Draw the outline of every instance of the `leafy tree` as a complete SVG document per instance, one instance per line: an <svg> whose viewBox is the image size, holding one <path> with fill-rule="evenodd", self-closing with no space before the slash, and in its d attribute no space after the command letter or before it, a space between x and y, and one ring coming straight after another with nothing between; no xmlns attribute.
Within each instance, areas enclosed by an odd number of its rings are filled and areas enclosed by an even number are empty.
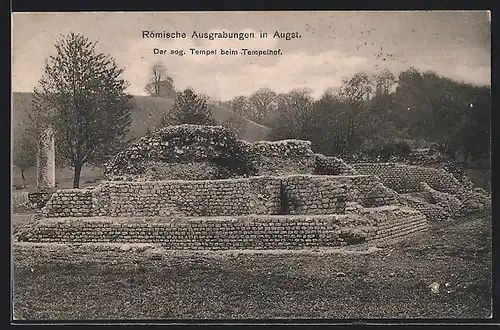
<svg viewBox="0 0 500 330"><path fill-rule="evenodd" d="M450 146L452 149L460 152L467 158L477 159L490 157L491 139L491 88L487 87L475 87L469 91L468 104L464 104L464 108L465 119L456 134L450 138Z"/></svg>
<svg viewBox="0 0 500 330"><path fill-rule="evenodd" d="M152 66L151 71L151 77L149 83L145 86L145 90L150 96L157 97L167 97L174 98L177 93L174 87L173 78L169 77L165 68L161 63L157 63Z"/></svg>
<svg viewBox="0 0 500 330"><path fill-rule="evenodd" d="M128 83L120 77L124 70L119 68L111 56L96 52L96 46L97 42L93 42L81 34L72 33L62 37L56 42L55 47L57 52L55 56L50 56L46 61L43 75L34 89L34 95L30 116L38 132L49 125L53 127L55 133L56 157L60 160L74 168L73 188L78 188L82 166L87 163L95 165L101 165L111 156L123 147L131 122L130 112L132 96L125 93Z"/></svg>
<svg viewBox="0 0 500 330"><path fill-rule="evenodd" d="M313 127L314 136L311 140L316 151L328 155L337 155L346 149L346 141L345 137L347 133L347 127L350 111L349 106L341 101L337 95L325 92L320 99L313 103L310 119Z"/></svg>
<svg viewBox="0 0 500 330"><path fill-rule="evenodd" d="M181 93L176 97L175 102L170 112L164 115L163 116L160 122L160 127L171 125L187 124L206 125L216 125L216 122L208 106L206 98L195 93L193 89L188 88Z"/></svg>
<svg viewBox="0 0 500 330"><path fill-rule="evenodd" d="M362 72L355 74L352 78L343 78L339 96L341 101L349 106L350 110L347 125L347 129L345 137L346 142L344 152L351 152L356 149L362 144L363 136L367 134L367 128L365 124L370 123L362 118L366 113L367 103L373 91L372 82L368 75Z"/></svg>
<svg viewBox="0 0 500 330"><path fill-rule="evenodd" d="M339 93L340 98L346 103L359 108L363 105L363 103L369 99L373 92L372 82L369 76L365 73L361 72L362 73L357 73L350 78L343 78Z"/></svg>
<svg viewBox="0 0 500 330"><path fill-rule="evenodd" d="M248 115L248 111L249 101L247 97L243 96L238 96L234 98L229 102L229 109L234 113L237 115L244 117Z"/></svg>
<svg viewBox="0 0 500 330"><path fill-rule="evenodd" d="M307 111L306 109L302 109L301 105L306 102L302 102L301 96L306 96L297 91L292 91L289 93L284 93L276 95L276 111L272 119L270 126L269 138L273 140L288 139L302 139L303 127L307 124L299 121L304 119L299 112L303 110Z"/></svg>
<svg viewBox="0 0 500 330"><path fill-rule="evenodd" d="M26 185L25 171L36 166L37 159L36 158L37 153L36 138L31 130L25 127L21 127L20 124L13 137L13 164L18 167L21 171L22 183L23 189Z"/></svg>
<svg viewBox="0 0 500 330"><path fill-rule="evenodd" d="M296 89L286 94L279 94L277 97L277 109L272 121L269 136L271 140L288 139L299 139L314 140L314 134L318 133L313 126L313 122L311 119L311 115L313 100L311 96L311 90L305 89Z"/></svg>
<svg viewBox="0 0 500 330"><path fill-rule="evenodd" d="M257 91L249 97L248 102L250 112L249 113L247 118L260 124L264 124L264 118L269 115L273 113L276 108L276 93L268 88L262 88Z"/></svg>
<svg viewBox="0 0 500 330"><path fill-rule="evenodd" d="M376 89L375 95L388 95L391 91L392 87L394 86L396 82L396 78L395 77L388 69L384 69L380 74L375 77Z"/></svg>

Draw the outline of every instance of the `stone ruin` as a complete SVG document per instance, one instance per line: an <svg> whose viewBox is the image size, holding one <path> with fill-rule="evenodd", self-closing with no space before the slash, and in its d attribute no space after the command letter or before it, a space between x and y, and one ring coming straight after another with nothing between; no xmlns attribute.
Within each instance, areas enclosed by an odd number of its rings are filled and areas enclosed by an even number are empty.
<svg viewBox="0 0 500 330"><path fill-rule="evenodd" d="M27 199L24 204L32 205L37 208L43 207L49 199L56 186L55 173L55 149L54 132L53 128L49 126L42 131L37 142L37 151L36 158L37 162L36 173L37 191L30 193L18 195L18 197Z"/></svg>
<svg viewBox="0 0 500 330"><path fill-rule="evenodd" d="M430 221L443 221L465 213L485 210L490 204L490 196L480 189L471 190L465 187L448 172L414 165L365 163L347 164L339 158L313 153L310 141L297 140L246 142L237 139L221 126L179 125L165 128L143 137L111 160L106 167L106 181L93 188L56 190L42 209L42 218L18 235L18 240L30 242L85 243L155 243L169 249L208 250L233 249L288 249L339 246L406 236L412 233L428 230Z"/></svg>

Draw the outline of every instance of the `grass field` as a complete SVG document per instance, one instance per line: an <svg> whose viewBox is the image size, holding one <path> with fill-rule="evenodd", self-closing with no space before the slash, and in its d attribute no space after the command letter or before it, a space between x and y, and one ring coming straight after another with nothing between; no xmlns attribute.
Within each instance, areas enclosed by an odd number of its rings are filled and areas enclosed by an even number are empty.
<svg viewBox="0 0 500 330"><path fill-rule="evenodd" d="M491 217L476 216L446 224L434 225L431 231L379 249L369 250L360 247L342 252L308 251L304 253L243 253L167 251L145 247L139 249L80 246L34 245L18 243L14 244L14 315L17 320L150 319L267 319L284 318L325 319L350 318L490 318L491 311ZM15 229L30 221L29 215L14 215ZM432 293L428 286L435 281L440 284L439 293Z"/></svg>
<svg viewBox="0 0 500 330"><path fill-rule="evenodd" d="M80 184L80 188L97 185L102 177L103 170L89 166L82 169ZM73 170L70 168L64 168L62 169L56 169L56 181L58 185L58 189L69 189L73 187ZM24 191L32 192L36 191L36 168L31 168L25 172L26 184L26 188L21 190L14 190L14 193ZM22 179L21 174L18 168L14 167L12 174L12 182L14 186L22 186Z"/></svg>

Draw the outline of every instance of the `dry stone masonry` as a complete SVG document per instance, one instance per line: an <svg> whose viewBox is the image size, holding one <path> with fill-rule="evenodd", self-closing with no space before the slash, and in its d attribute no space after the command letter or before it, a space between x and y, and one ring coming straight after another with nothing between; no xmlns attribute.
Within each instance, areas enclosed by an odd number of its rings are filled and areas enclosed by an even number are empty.
<svg viewBox="0 0 500 330"><path fill-rule="evenodd" d="M421 187L420 183L424 182L434 189L444 192L455 194L463 192L464 188L460 182L451 174L441 169L430 168L413 165L409 165L392 163L360 163L351 165L358 173L368 175L374 175L378 177L385 186L399 193L408 193L421 191Z"/></svg>
<svg viewBox="0 0 500 330"><path fill-rule="evenodd" d="M148 181L107 181L94 188L59 190L55 192L42 210L47 217L106 216L122 217L141 216L213 216L263 214L344 214L347 202L354 202L364 207L372 207L388 205L399 205L397 194L383 186L375 177L362 175L346 176L290 175L281 177L263 176L235 179L185 181L184 180Z"/></svg>
<svg viewBox="0 0 500 330"><path fill-rule="evenodd" d="M315 168L314 173L320 175L355 175L359 173L351 166L346 163L341 159L336 157L327 157L321 154L315 154L316 159L315 160Z"/></svg>
<svg viewBox="0 0 500 330"><path fill-rule="evenodd" d="M94 188L62 190L44 195L43 218L20 233L17 239L31 242L88 243L156 243L171 249L266 249L340 246L403 236L428 229L429 221L442 221L451 219L457 214L486 209L491 203L486 191L465 187L448 172L433 168L392 163L369 163L347 164L341 159L313 153L310 142L297 140L247 142L238 140L222 126L179 125L165 128L144 137L116 156L106 167L106 180Z"/></svg>
<svg viewBox="0 0 500 330"><path fill-rule="evenodd" d="M249 145L249 151L255 160L255 167L257 171L256 175L270 175L295 174L312 174L314 171L316 160L315 154L311 151L311 142L300 140L285 140L276 142L262 141L254 142Z"/></svg>
<svg viewBox="0 0 500 330"><path fill-rule="evenodd" d="M93 215L92 195L93 189L67 189L65 190L59 190L53 193L46 205L42 209L43 213L48 217L65 217L76 216L87 217Z"/></svg>
<svg viewBox="0 0 500 330"><path fill-rule="evenodd" d="M42 219L31 228L20 233L19 239L28 242L89 243L153 243L160 244L169 249L199 250L204 249L216 250L227 249L291 249L311 247L330 247L361 243L367 241L397 237L428 228L425 217L416 210L393 208L366 209L363 214L339 215L334 214L324 215L265 215L255 216L174 218L170 217L138 218L108 218L104 217L82 218L62 218Z"/></svg>
<svg viewBox="0 0 500 330"><path fill-rule="evenodd" d="M425 215L429 221L438 222L447 221L451 219L451 215L441 206L427 202L423 197L414 196L414 194L401 194L399 197L399 201L401 205L405 205L419 211Z"/></svg>

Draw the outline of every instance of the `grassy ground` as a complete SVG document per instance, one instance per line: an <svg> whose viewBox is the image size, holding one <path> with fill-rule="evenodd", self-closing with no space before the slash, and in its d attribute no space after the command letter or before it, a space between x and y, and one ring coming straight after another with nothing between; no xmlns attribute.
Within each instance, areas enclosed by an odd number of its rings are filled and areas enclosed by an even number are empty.
<svg viewBox="0 0 500 330"><path fill-rule="evenodd" d="M201 319L350 318L488 318L491 314L491 218L478 216L457 220L450 224L434 225L431 231L374 251L358 248L340 253L309 251L305 253L244 253L163 251L159 249L134 249L81 246L34 245L15 243L14 248L14 319L46 320L51 319ZM30 221L29 216L14 215L15 228ZM440 284L439 293L432 293L428 286L435 281Z"/></svg>
<svg viewBox="0 0 500 330"><path fill-rule="evenodd" d="M80 188L85 188L83 187L98 185L103 174L104 170L88 166L83 168L82 171L80 181ZM56 181L58 184L58 189L68 189L73 188L73 177L74 173L71 168L56 169ZM36 190L36 169L32 168L25 172L26 185L26 189L13 190L13 193L18 193L22 191L35 192ZM13 186L22 186L22 179L20 171L17 167L13 167L12 174L12 182Z"/></svg>
<svg viewBox="0 0 500 330"><path fill-rule="evenodd" d="M471 168L465 170L467 175L474 184L476 186L484 189L491 192L491 170L488 168Z"/></svg>

